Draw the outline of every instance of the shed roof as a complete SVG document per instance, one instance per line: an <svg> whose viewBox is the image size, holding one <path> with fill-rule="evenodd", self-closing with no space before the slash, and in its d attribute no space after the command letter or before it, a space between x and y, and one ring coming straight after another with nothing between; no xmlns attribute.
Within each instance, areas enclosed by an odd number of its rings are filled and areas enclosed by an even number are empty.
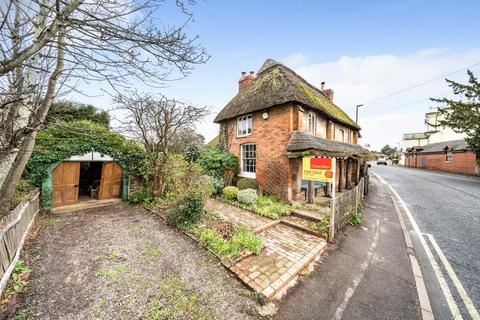
<svg viewBox="0 0 480 320"><path fill-rule="evenodd" d="M293 131L291 134L287 147L287 152L294 153L304 151L319 151L327 156L336 156L340 157L351 156L363 157L369 154L367 150L358 144L352 144L329 140L318 137L311 134L300 131Z"/></svg>
<svg viewBox="0 0 480 320"><path fill-rule="evenodd" d="M309 83L289 68L272 59L267 59L262 66L253 82L235 96L221 111L216 117L214 121L216 123L245 114L282 104L289 102L295 102L307 107L318 110L328 118L335 120L342 124L352 128L361 129L341 108L336 105L319 89Z"/></svg>
<svg viewBox="0 0 480 320"><path fill-rule="evenodd" d="M466 141L463 139L461 139L457 140L447 141L429 144L423 147L423 150L417 152L420 153L444 152L447 148L448 146L448 150L455 151L461 151L470 150L467 145Z"/></svg>

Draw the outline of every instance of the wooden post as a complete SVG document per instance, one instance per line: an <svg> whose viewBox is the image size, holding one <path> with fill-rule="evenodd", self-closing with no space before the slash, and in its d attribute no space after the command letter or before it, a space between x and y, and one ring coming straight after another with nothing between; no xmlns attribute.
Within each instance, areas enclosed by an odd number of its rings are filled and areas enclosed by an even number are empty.
<svg viewBox="0 0 480 320"><path fill-rule="evenodd" d="M331 210L329 222L329 230L328 239L330 242L334 242L335 232L335 205L336 197L335 199L336 191L335 193L336 167L336 158L332 158L333 170L333 178L332 185L333 183L331 202Z"/></svg>
<svg viewBox="0 0 480 320"><path fill-rule="evenodd" d="M308 191L307 198L307 203L309 204L313 204L314 202L314 181L310 180L308 182L307 193Z"/></svg>
<svg viewBox="0 0 480 320"><path fill-rule="evenodd" d="M346 189L349 190L351 189L350 168L350 163L351 165L350 158L347 158L346 161Z"/></svg>
<svg viewBox="0 0 480 320"><path fill-rule="evenodd" d="M338 192L342 192L343 190L343 184L342 186L343 180L343 159L340 159L338 163L338 170L339 174L338 185Z"/></svg>

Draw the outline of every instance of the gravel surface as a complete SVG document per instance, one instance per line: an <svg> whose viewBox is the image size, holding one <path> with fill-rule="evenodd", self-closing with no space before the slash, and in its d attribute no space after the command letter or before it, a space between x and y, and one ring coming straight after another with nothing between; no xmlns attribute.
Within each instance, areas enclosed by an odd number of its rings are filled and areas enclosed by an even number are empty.
<svg viewBox="0 0 480 320"><path fill-rule="evenodd" d="M24 315L25 319L149 319L161 318L169 312L177 319L215 318L220 319L258 319L259 305L254 294L249 291L222 266L216 258L201 248L192 240L179 231L167 226L156 216L140 208L124 204L50 216L42 216L37 223L39 231L31 237L24 250L23 257L33 270L26 294L21 296L16 315Z"/></svg>
<svg viewBox="0 0 480 320"><path fill-rule="evenodd" d="M422 233L432 235L447 258L475 306L480 309L480 201L480 181L479 177L473 177L430 171L393 166L378 166L373 163L371 170L378 174L394 188L406 203L411 211ZM463 315L468 318L466 311L455 288L443 269L445 276L450 285L450 289ZM423 265L428 265L429 261L423 261ZM428 244L428 237L424 236ZM434 253L435 250L429 245ZM429 282L426 287L429 289Z"/></svg>

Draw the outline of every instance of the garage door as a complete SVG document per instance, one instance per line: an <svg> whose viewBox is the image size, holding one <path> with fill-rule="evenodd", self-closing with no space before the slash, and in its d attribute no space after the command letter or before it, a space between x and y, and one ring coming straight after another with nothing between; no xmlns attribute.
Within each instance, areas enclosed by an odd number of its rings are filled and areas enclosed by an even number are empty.
<svg viewBox="0 0 480 320"><path fill-rule="evenodd" d="M75 204L78 202L78 188L80 169L80 162L63 162L53 170L52 183L52 207L59 207L59 206Z"/></svg>
<svg viewBox="0 0 480 320"><path fill-rule="evenodd" d="M112 162L110 163L103 163L101 182L100 190L99 199L121 198L122 192L122 168L118 163Z"/></svg>

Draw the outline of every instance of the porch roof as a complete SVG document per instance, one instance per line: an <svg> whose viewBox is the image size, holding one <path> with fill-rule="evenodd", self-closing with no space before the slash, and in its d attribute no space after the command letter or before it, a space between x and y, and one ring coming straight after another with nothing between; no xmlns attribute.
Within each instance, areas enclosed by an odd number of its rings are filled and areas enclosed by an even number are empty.
<svg viewBox="0 0 480 320"><path fill-rule="evenodd" d="M368 156L368 150L367 150L358 144L352 144L340 142L337 141L324 139L301 131L292 131L287 147L287 154L290 156L296 156L305 155L305 153L312 154L319 154L332 157L346 157L350 156L363 158Z"/></svg>

